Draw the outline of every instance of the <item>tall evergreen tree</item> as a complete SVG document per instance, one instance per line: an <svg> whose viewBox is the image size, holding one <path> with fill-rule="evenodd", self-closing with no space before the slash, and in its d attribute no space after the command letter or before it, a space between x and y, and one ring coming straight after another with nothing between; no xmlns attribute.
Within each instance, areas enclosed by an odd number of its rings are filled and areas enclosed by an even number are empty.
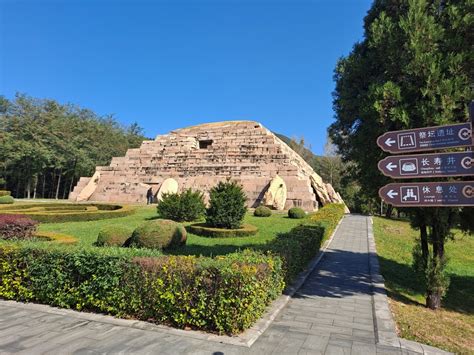
<svg viewBox="0 0 474 355"><path fill-rule="evenodd" d="M330 135L345 160L355 162L355 175L365 195L376 199L378 188L390 181L377 170L377 162L387 155L375 146L376 137L387 131L464 122L468 120L468 105L472 97L472 77L473 59L472 52L473 16L472 1L466 0L375 0L365 19L365 39L355 45L351 53L339 61L335 70L336 89L334 95L334 105L336 120L329 129ZM420 243L414 254L417 258L417 265L422 269L427 292L427 306L434 309L440 307L441 299L447 288L447 278L444 272L446 261L444 246L452 227L460 224L460 217L474 219L473 209L447 208L421 208L409 210L412 224L420 230ZM461 227L470 228L465 222Z"/></svg>

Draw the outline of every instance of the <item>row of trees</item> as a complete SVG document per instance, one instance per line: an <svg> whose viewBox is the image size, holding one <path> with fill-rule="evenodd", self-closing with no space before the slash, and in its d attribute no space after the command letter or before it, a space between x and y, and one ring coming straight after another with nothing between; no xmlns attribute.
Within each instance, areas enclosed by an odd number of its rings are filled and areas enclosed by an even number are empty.
<svg viewBox="0 0 474 355"><path fill-rule="evenodd" d="M80 176L91 176L96 165L108 165L113 156L122 156L128 148L138 147L144 138L140 127L136 124L126 127L122 126L111 116L100 117L90 110L67 104L61 104L53 100L45 99L37 99L18 93L12 101L0 95L0 187L11 191L13 196L31 198L66 198Z"/></svg>
<svg viewBox="0 0 474 355"><path fill-rule="evenodd" d="M472 35L472 5L466 0L375 0L365 19L365 35L363 41L354 45L352 52L338 63L335 72L336 89L334 95L335 122L329 129L330 137L336 145L344 161L351 165L351 176L359 186L361 196L365 196L368 201L377 199L378 188L390 181L377 170L377 162L387 155L375 146L376 137L387 131L465 122L469 120L468 105L473 96L472 89L473 76ZM413 226L419 229L420 233L418 244L414 251L416 268L420 271L427 290L427 307L438 308L441 304L441 299L447 288L448 279L445 273L446 258L444 246L454 226L473 231L474 227L474 208L415 208L406 210Z"/></svg>

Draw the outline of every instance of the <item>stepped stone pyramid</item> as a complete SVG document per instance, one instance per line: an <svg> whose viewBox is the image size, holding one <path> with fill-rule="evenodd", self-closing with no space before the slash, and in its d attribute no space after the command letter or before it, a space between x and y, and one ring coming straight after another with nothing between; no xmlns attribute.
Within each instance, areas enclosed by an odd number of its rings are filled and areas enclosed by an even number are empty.
<svg viewBox="0 0 474 355"><path fill-rule="evenodd" d="M296 206L312 212L320 206L332 202L343 203L341 197L330 184L326 184L301 157L279 138L259 123L252 121L227 121L215 123L209 123L175 130L167 134L158 136L152 141L144 141L140 148L129 149L124 157L114 157L109 166L98 166L92 177L82 177L68 198L73 201L91 201L145 203L148 188L152 188L154 194L164 193L171 180L178 190L189 188L203 191L207 200L209 190L219 182L229 179L239 182L243 187L248 199L248 207L255 207L262 203L269 204L278 209L287 209ZM274 191L275 187L281 191Z"/></svg>

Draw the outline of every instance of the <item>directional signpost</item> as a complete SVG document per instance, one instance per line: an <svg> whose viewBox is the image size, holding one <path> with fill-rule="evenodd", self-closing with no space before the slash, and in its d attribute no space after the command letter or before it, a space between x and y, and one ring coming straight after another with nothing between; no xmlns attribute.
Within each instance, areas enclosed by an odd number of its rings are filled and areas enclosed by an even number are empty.
<svg viewBox="0 0 474 355"><path fill-rule="evenodd" d="M399 184L395 183L387 184L379 190L379 196L386 202L398 207L422 207L445 206L474 206L474 181L457 181L455 182L435 182Z"/></svg>
<svg viewBox="0 0 474 355"><path fill-rule="evenodd" d="M382 160L378 164L379 170L385 175L390 177L403 179L410 178L440 177L459 176L469 176L474 175L474 152L468 151L466 152L440 153L430 154L412 155L390 156Z"/></svg>
<svg viewBox="0 0 474 355"><path fill-rule="evenodd" d="M394 131L388 132L377 138L377 143L380 148L387 152L394 153L400 153L415 152L448 148L473 146L473 142L471 128L471 123L464 123L451 125L422 128L408 130Z"/></svg>
<svg viewBox="0 0 474 355"><path fill-rule="evenodd" d="M474 181L455 181L451 182L423 182L393 183L386 185L379 190L379 195L385 202L398 207L424 207L447 206L474 206ZM471 123L466 123L388 132L378 137L377 143L384 151L392 153L407 153L460 147L473 147L474 143L473 131L474 127L474 104L471 102L470 109ZM474 176L474 151L469 151L426 154L389 156L378 162L378 168L383 174L390 177L402 179L416 178L465 176Z"/></svg>

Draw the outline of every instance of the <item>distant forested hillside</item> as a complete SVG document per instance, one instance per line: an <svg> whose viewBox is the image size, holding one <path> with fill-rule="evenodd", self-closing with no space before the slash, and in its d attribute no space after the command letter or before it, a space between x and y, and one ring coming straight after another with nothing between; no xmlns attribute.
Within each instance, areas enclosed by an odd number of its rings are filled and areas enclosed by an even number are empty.
<svg viewBox="0 0 474 355"><path fill-rule="evenodd" d="M37 99L18 93L12 101L0 95L0 189L5 188L11 191L14 197L66 198L80 176L90 176L97 165L108 165L113 156L123 156L128 148L138 147L145 138L140 127L135 124L128 126L121 125L111 116L99 116L90 110L69 104L62 104L50 99Z"/></svg>
<svg viewBox="0 0 474 355"><path fill-rule="evenodd" d="M282 134L276 133L274 133L274 134L293 149L299 153L305 160L308 164L312 165L313 161L320 159L322 156L315 155L310 149L304 145L304 141L302 145L301 142L301 138L299 142L295 139L290 138Z"/></svg>

